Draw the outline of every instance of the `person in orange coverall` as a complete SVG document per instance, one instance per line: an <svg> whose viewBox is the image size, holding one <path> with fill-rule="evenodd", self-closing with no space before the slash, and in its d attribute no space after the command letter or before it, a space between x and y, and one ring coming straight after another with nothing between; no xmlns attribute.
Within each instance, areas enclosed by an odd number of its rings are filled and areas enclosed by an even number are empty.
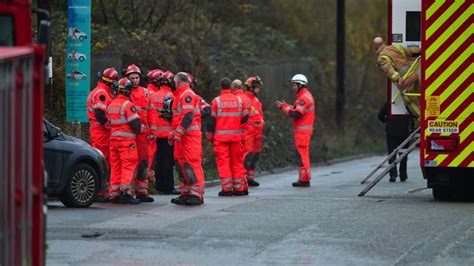
<svg viewBox="0 0 474 266"><path fill-rule="evenodd" d="M112 100L111 87L118 78L118 72L113 68L108 68L98 73L99 80L96 87L89 93L87 100L87 113L89 118L90 130L91 146L100 150L104 155L110 170L110 123L106 109ZM96 199L97 202L107 202L109 197L108 195L109 185L108 180L104 186L104 190L99 193Z"/></svg>
<svg viewBox="0 0 474 266"><path fill-rule="evenodd" d="M140 204L141 200L134 198L131 192L131 185L137 160L136 134L141 132L142 128L141 122L136 108L129 98L132 88L131 82L127 78L123 78L118 82L116 92L118 93L117 97L113 99L107 109L110 117L111 129L111 137L110 141L111 153L111 180L110 199L112 203L128 204Z"/></svg>
<svg viewBox="0 0 474 266"><path fill-rule="evenodd" d="M155 186L158 191L164 194L171 194L178 195L181 193L175 188L174 173L173 169L174 165L173 146L168 143L168 139L171 129L171 121L172 117L171 108L171 103L173 99L173 95L170 82L174 84L174 75L169 71L167 71L157 78L152 80L159 89L156 93L153 93L150 99L154 107L155 113L155 124L151 126L151 128L156 136L157 136L156 141L157 152L154 157L155 181Z"/></svg>
<svg viewBox="0 0 474 266"><path fill-rule="evenodd" d="M283 100L281 101L276 101L277 107L281 109L285 115L293 119L293 125L295 145L300 158L299 177L297 182L291 183L295 187L309 187L311 178L310 165L310 152L309 148L310 144L310 140L313 132L313 126L315 118L315 104L314 99L307 87L308 79L302 74L295 74L290 81L292 85L293 90L295 90L297 94L297 98L294 105L290 105Z"/></svg>
<svg viewBox="0 0 474 266"><path fill-rule="evenodd" d="M221 182L222 190L217 194L220 196L240 196L249 195L244 192L245 188L245 170L243 165L242 146L242 124L246 123L248 119L249 102L246 106L241 98L233 94L231 90L231 82L227 77L220 80L221 94L213 100L211 104L212 112L207 125L207 140L213 144L219 176ZM241 81L236 80L232 86L235 90L242 85Z"/></svg>
<svg viewBox="0 0 474 266"><path fill-rule="evenodd" d="M125 76L131 81L133 88L130 97L131 100L136 107L144 128L141 133L137 134L136 142L138 155L138 161L135 178L134 177L135 187L135 191L138 199L139 199L143 202L152 202L155 200L148 195L148 179L147 181L149 165L149 156L148 139L153 139L156 137L149 130L149 124L153 124L153 116L149 114L152 108L150 104L147 88L140 86L141 70L135 65L133 64L128 66L125 72Z"/></svg>
<svg viewBox="0 0 474 266"><path fill-rule="evenodd" d="M147 81L147 91L148 89L150 103L153 107L150 111L149 114L153 112L152 119L157 124L158 117L154 109L153 94L157 93L159 90L159 85L158 80L163 76L163 71L159 69L155 69L148 72L146 77ZM149 162L148 179L155 180L155 164L154 160L157 148L156 142L155 138L151 137L148 140L148 150L149 148L148 156L149 154L148 160ZM152 129L157 126L154 124L150 124L149 127L151 132L156 136L156 130Z"/></svg>
<svg viewBox="0 0 474 266"><path fill-rule="evenodd" d="M180 72L174 78L175 83L174 100L172 104L172 112L173 114L171 127L171 131L168 138L169 142L175 144L174 150L176 163L175 164L180 179L183 184L180 186L181 194L178 198L171 199L171 202L178 205L199 205L203 204L204 186L204 173L202 167L202 153L200 100L200 96L194 93L190 86L188 76L185 72Z"/></svg>
<svg viewBox="0 0 474 266"><path fill-rule="evenodd" d="M258 76L250 76L245 83L247 90L245 93L252 103L248 125L246 129L244 144L244 163L246 170L248 186L259 186L258 182L254 180L254 175L257 162L262 151L262 143L264 123L263 110L262 104L257 97L263 84L262 79Z"/></svg>

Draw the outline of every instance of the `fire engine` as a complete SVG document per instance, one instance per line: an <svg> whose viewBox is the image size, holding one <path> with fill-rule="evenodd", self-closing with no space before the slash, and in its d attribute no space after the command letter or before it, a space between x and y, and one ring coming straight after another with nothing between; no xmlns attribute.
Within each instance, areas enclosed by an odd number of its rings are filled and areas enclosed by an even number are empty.
<svg viewBox="0 0 474 266"><path fill-rule="evenodd" d="M473 69L472 64L474 58L473 29L473 21L474 2L466 0L452 1L438 1L390 0L389 5L389 44L397 43L406 46L421 47L422 52L421 57L413 61L407 71L407 76L416 71L421 87L421 93L406 93L390 82L388 88L389 116L409 115L405 106L411 103L410 109L415 110L409 97L420 97L420 105L415 108L420 111L419 126L404 142L381 163L360 183L364 184L373 175L378 174L358 196L363 196L374 186L411 151L420 145L420 164L423 176L427 181L427 187L432 189L433 196L436 200L469 199L474 198L474 123ZM401 155L392 163L387 164L397 153Z"/></svg>
<svg viewBox="0 0 474 266"><path fill-rule="evenodd" d="M474 103L473 70L472 66L474 46L473 41L473 13L474 5L473 1L435 1L391 0L389 7L389 40L391 44L398 43L407 46L422 47L421 66L418 70L419 80L421 84L420 151L420 164L423 176L427 181L427 187L432 189L433 197L438 200L457 199L465 199L474 193L474 123ZM403 107L402 101L395 100L398 89L391 83L388 90L391 97L391 115L405 115L406 111Z"/></svg>
<svg viewBox="0 0 474 266"><path fill-rule="evenodd" d="M0 85L0 216L0 265L44 265L44 259L44 175L42 161L43 91L45 80L45 65L47 56L43 45L34 45L33 40L31 5L30 0L0 0L0 76L2 81ZM50 21L41 21L38 26L38 43L49 44ZM44 14L43 10L36 10Z"/></svg>
<svg viewBox="0 0 474 266"><path fill-rule="evenodd" d="M465 198L474 194L474 93L473 80L474 82L473 65L474 59L473 26L474 2L469 0L461 1L436 1L421 1L422 39L421 43L423 51L421 65L420 78L422 87L420 129L421 135L420 164L424 177L428 182L428 187L433 189L433 195L435 199L443 200L451 198Z"/></svg>

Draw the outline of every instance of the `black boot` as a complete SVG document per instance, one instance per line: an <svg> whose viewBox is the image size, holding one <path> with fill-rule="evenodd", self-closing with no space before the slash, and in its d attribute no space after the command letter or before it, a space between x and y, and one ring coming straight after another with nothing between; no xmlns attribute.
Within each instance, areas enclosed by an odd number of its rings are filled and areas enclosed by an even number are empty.
<svg viewBox="0 0 474 266"><path fill-rule="evenodd" d="M139 195L141 196L137 196L137 200L138 199L142 202L147 202L149 203L154 202L154 198L149 196L150 195Z"/></svg>
<svg viewBox="0 0 474 266"><path fill-rule="evenodd" d="M248 195L248 192L249 191L234 191L233 194L235 196L244 196ZM245 193L246 192L247 192L247 194Z"/></svg>
<svg viewBox="0 0 474 266"><path fill-rule="evenodd" d="M99 197L98 195L94 201L95 202L100 203L104 203L111 202L111 201L108 196L104 195L99 195Z"/></svg>
<svg viewBox="0 0 474 266"><path fill-rule="evenodd" d="M400 180L401 182L405 182L408 178L406 174L404 175L400 175Z"/></svg>
<svg viewBox="0 0 474 266"><path fill-rule="evenodd" d="M200 199L196 197L192 196L188 196L185 200L185 205L191 206L195 206L200 205L204 203L203 200Z"/></svg>
<svg viewBox="0 0 474 266"><path fill-rule="evenodd" d="M291 186L296 187L310 187L310 183L308 180L307 182L303 181L298 181L291 184L293 185Z"/></svg>
<svg viewBox="0 0 474 266"><path fill-rule="evenodd" d="M228 197L233 195L233 192L231 191L220 191L218 194L218 196L224 197Z"/></svg>
<svg viewBox="0 0 474 266"><path fill-rule="evenodd" d="M119 199L119 197L115 197L111 199L110 198L110 202L116 204L120 203L119 202L120 197Z"/></svg>
<svg viewBox="0 0 474 266"><path fill-rule="evenodd" d="M121 192L120 196L119 197L118 203L121 204L129 204L136 205L141 203L141 200L135 198L131 195L125 192Z"/></svg>
<svg viewBox="0 0 474 266"><path fill-rule="evenodd" d="M258 187L260 184L254 180L249 180L248 182L248 186L253 187Z"/></svg>
<svg viewBox="0 0 474 266"><path fill-rule="evenodd" d="M171 203L179 205L186 205L186 198L190 196L180 195L182 196L180 196L176 198L171 199Z"/></svg>
<svg viewBox="0 0 474 266"><path fill-rule="evenodd" d="M390 182L396 182L396 176L391 175L389 181Z"/></svg>

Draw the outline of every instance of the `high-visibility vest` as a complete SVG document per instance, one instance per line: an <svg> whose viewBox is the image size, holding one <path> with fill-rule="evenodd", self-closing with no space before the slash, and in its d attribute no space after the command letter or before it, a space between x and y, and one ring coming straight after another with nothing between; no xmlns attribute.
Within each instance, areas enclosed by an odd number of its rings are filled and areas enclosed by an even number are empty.
<svg viewBox="0 0 474 266"><path fill-rule="evenodd" d="M102 82L98 82L97 87L95 88L89 93L86 104L87 110L87 114L89 119L90 127L98 126L100 123L96 118L95 114L94 109L98 109L103 110L107 115L107 106L111 103L112 99L109 86Z"/></svg>
<svg viewBox="0 0 474 266"><path fill-rule="evenodd" d="M263 109L262 103L259 100L255 95L255 94L250 91L246 91L245 93L250 100L252 104L252 105L249 118L249 124L250 124L255 127L259 127L263 126L264 122Z"/></svg>
<svg viewBox="0 0 474 266"><path fill-rule="evenodd" d="M166 86L161 86L159 90L150 95L150 100L152 105L155 111L154 113L155 117L155 122L150 127L150 128L158 138L167 138L171 130L171 121L164 118L159 117L160 114L165 111L163 107L164 101L167 97L173 97L173 94L170 88Z"/></svg>
<svg viewBox="0 0 474 266"><path fill-rule="evenodd" d="M132 89L132 91L130 95L130 99L135 106L138 111L138 116L139 114L142 124L146 127L144 128L148 128L149 122L148 114L151 110L152 106L149 99L148 90L143 87L139 86L137 87Z"/></svg>
<svg viewBox="0 0 474 266"><path fill-rule="evenodd" d="M186 83L174 92L175 99L172 105L172 110L173 116L171 129L176 130L181 124L184 117L186 113L191 112L193 113L193 120L189 126L182 132L179 133L190 135L201 135L201 124L200 101L200 97L193 92L188 83Z"/></svg>
<svg viewBox="0 0 474 266"><path fill-rule="evenodd" d="M241 98L231 93L230 90L223 90L220 96L216 97L212 102L212 112L211 116L216 119L216 123L214 135L214 140L226 142L241 141L242 137L242 130L241 121L244 116L248 115L248 111L243 109L243 102Z"/></svg>
<svg viewBox="0 0 474 266"><path fill-rule="evenodd" d="M286 105L282 108L283 112L288 115L290 111L295 111L303 115L298 118L294 118L293 123L293 129L295 134L311 135L313 131L313 126L315 118L315 106L314 99L312 95L307 88L302 88L297 94L297 98L294 106Z"/></svg>
<svg viewBox="0 0 474 266"><path fill-rule="evenodd" d="M132 121L140 118L137 112L137 108L133 104L126 96L119 94L116 98L112 100L111 104L108 106L107 110L109 114L111 126L111 139L123 140L136 139L136 133L132 129L129 124Z"/></svg>

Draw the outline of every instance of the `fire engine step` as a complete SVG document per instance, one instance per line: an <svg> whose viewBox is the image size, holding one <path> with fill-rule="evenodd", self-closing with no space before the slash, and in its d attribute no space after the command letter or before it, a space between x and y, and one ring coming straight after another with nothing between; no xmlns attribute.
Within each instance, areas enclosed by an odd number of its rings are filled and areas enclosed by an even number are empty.
<svg viewBox="0 0 474 266"><path fill-rule="evenodd" d="M363 196L372 188L394 167L399 163L406 157L407 157L410 152L416 148L420 141L420 137L419 133L420 129L419 127L412 132L408 138L404 141L389 155L373 170L369 174L369 175L362 180L361 183L362 184L366 183L375 173L380 172L366 187L358 196ZM394 157L398 152L399 156L391 163L387 164L388 161ZM404 147L409 144L409 148L404 148ZM381 169L385 169L381 172L379 170Z"/></svg>

